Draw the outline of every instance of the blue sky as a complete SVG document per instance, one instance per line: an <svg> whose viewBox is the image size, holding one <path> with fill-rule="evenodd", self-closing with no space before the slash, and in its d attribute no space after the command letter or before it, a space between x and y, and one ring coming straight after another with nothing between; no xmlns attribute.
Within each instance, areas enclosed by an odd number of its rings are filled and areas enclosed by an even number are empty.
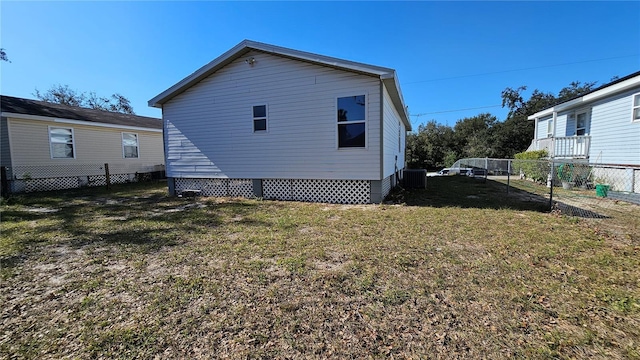
<svg viewBox="0 0 640 360"><path fill-rule="evenodd" d="M555 93L573 81L596 81L602 85L615 76L622 76L640 70L640 2L209 2L25 2L1 1L0 47L6 50L11 63L1 62L0 92L4 95L32 98L36 88L43 92L55 84L65 84L80 91L93 91L104 97L117 92L129 97L137 114L160 117L161 110L147 107L147 101L245 39L396 69L410 114L425 114L411 117L414 127L431 119L453 126L456 120L488 111L504 121L507 110L500 107L502 89L526 85L530 91L534 89Z"/></svg>

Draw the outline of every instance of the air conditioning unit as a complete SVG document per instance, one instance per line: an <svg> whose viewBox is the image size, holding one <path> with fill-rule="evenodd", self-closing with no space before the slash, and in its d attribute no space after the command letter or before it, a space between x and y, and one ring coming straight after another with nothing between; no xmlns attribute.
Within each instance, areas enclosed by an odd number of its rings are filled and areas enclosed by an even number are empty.
<svg viewBox="0 0 640 360"><path fill-rule="evenodd" d="M426 169L405 169L403 172L403 187L407 189L426 189L427 177L427 173Z"/></svg>

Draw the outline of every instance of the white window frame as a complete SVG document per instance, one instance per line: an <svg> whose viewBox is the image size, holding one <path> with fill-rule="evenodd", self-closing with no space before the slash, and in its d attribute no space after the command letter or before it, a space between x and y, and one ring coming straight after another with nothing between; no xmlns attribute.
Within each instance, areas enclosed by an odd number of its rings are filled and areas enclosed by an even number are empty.
<svg viewBox="0 0 640 360"><path fill-rule="evenodd" d="M640 111L640 93L636 93L632 95L632 108L631 121L634 122L640 122L640 116L636 119L635 114L636 111ZM636 103L636 96L638 99L638 103Z"/></svg>
<svg viewBox="0 0 640 360"><path fill-rule="evenodd" d="M252 131L254 134L258 134L267 133L269 130L269 107L267 103L262 103L260 104L252 105L251 108L252 121L251 126ZM265 117L255 117L254 114L254 108L260 106L264 106L265 108ZM265 130L256 130L255 125L255 121L258 120L262 120L264 119L265 121Z"/></svg>
<svg viewBox="0 0 640 360"><path fill-rule="evenodd" d="M368 123L369 105L369 96L368 92L364 91L358 91L340 95L335 97L335 102L336 106L335 110L333 114L334 118L333 118L335 125L336 145L336 149L343 151L356 151L368 148L368 143L369 127ZM364 120L356 120L339 122L337 118L338 102L340 98L355 97L357 96L364 96L365 98ZM350 124L358 124L362 122L365 126L365 142L363 147L340 147L339 134L339 125Z"/></svg>
<svg viewBox="0 0 640 360"><path fill-rule="evenodd" d="M580 110L575 112L575 135L577 136L585 136L587 135L587 131L589 119L589 111L587 110ZM578 127L579 121L579 115L582 115L580 114L585 114L585 118L584 127ZM580 135L578 133L579 129L584 129L584 134Z"/></svg>
<svg viewBox="0 0 640 360"><path fill-rule="evenodd" d="M50 158L53 159L62 159L60 160L69 159L76 159L77 153L76 154L75 139L75 135L74 128L70 127L54 126L48 126L48 134L50 149ZM54 157L53 144L54 144L51 140L51 130L53 129L57 129L70 130L71 132L71 143L72 147L73 157Z"/></svg>
<svg viewBox="0 0 640 360"><path fill-rule="evenodd" d="M139 159L140 157L140 146L139 135L138 133L130 132L122 132L121 135L122 153L123 159ZM137 157L126 157L124 138L125 134L131 134L136 136L136 139Z"/></svg>
<svg viewBox="0 0 640 360"><path fill-rule="evenodd" d="M554 124L553 117L547 119L547 138L549 138L553 137L554 133L554 127L553 129Z"/></svg>

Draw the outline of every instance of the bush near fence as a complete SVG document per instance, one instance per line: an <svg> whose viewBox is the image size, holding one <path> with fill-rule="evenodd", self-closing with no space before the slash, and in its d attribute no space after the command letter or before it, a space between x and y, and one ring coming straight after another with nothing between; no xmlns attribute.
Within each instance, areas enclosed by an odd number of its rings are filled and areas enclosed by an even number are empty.
<svg viewBox="0 0 640 360"><path fill-rule="evenodd" d="M539 150L537 151L532 151L515 154L516 161L514 161L512 167L519 169L519 173L537 182L546 182L549 172L549 168L547 163L539 161L549 156L546 150Z"/></svg>

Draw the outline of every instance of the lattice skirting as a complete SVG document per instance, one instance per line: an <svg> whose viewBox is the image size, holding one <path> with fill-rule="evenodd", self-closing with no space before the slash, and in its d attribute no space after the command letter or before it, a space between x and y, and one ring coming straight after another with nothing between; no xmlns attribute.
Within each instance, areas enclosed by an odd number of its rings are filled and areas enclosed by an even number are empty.
<svg viewBox="0 0 640 360"><path fill-rule="evenodd" d="M62 177L44 178L30 179L10 180L10 191L13 193L26 193L42 191L64 190L85 187L106 186L106 175L92 175L90 176L80 176ZM119 184L133 182L137 182L136 174L110 174L110 184Z"/></svg>
<svg viewBox="0 0 640 360"><path fill-rule="evenodd" d="M289 200L317 202L352 204L362 204L370 202L370 198L371 186L369 181L365 180L315 180L293 179L265 179L263 182L263 197L266 199Z"/></svg>
<svg viewBox="0 0 640 360"><path fill-rule="evenodd" d="M175 189L178 194L186 190L199 190L203 196L222 196L245 197L253 197L253 183L251 179L199 179L177 178L175 180Z"/></svg>

